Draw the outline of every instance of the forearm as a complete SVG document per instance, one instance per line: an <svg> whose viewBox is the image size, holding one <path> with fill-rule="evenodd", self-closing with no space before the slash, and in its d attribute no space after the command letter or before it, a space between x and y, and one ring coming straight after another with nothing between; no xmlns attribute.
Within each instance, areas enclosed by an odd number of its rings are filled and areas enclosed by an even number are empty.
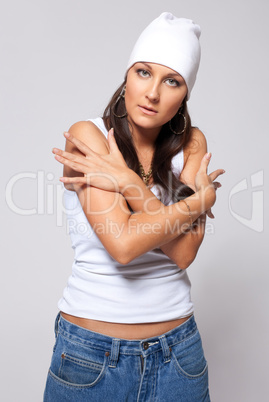
<svg viewBox="0 0 269 402"><path fill-rule="evenodd" d="M134 212L158 213L162 208L163 204L152 192L145 184L141 178L133 171L129 169L124 176L124 178L119 185L120 191L131 207Z"/></svg>
<svg viewBox="0 0 269 402"><path fill-rule="evenodd" d="M185 232L190 225L190 219L189 212L184 203L179 202L169 206L162 206L158 213L150 214L143 212L130 215L127 224L124 226L117 244L110 243L111 252L117 253L123 258L124 264L156 247L160 247L176 239L180 235ZM191 211L191 217L192 221L196 221L199 216L207 210L212 201L209 200L210 197L205 197L203 192L199 191L186 199ZM198 238L192 246L192 252L197 251L200 244ZM166 247L172 253L175 259L175 251L173 251L173 243ZM191 243L190 235L187 241L190 246ZM185 240L182 240L184 247L186 246Z"/></svg>
<svg viewBox="0 0 269 402"><path fill-rule="evenodd" d="M179 266L179 268L184 269L188 268L195 258L204 238L206 222L206 214L202 214L190 229L173 240L168 243L161 246L161 250Z"/></svg>
<svg viewBox="0 0 269 402"><path fill-rule="evenodd" d="M174 239L162 245L161 250L181 268L184 269L188 267L193 261L203 240L204 236L205 223L206 219L206 214L202 214L190 229L185 231ZM129 172L128 182L132 182L132 185L126 185L122 187L122 193L133 210L137 212L141 211L153 214L158 213L161 209L163 205L157 198L145 185L142 181L133 171ZM171 228L171 226L167 221L167 229Z"/></svg>

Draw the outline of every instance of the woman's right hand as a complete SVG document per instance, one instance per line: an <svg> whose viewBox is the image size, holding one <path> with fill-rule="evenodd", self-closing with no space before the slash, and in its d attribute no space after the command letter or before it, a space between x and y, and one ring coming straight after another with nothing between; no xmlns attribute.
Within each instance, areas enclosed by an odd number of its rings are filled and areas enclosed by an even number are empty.
<svg viewBox="0 0 269 402"><path fill-rule="evenodd" d="M207 171L208 167L211 157L211 153L206 153L201 161L200 167L195 177L195 186L198 193L199 191L203 198L203 202L209 206L207 213L209 217L214 217L211 211L211 208L214 204L216 200L216 192L217 188L221 187L221 183L214 181L217 177L226 172L222 169L218 169L208 175Z"/></svg>
<svg viewBox="0 0 269 402"><path fill-rule="evenodd" d="M84 174L84 176L70 177L61 177L60 180L65 184L78 184L80 185L87 184L100 189L108 191L119 192L130 182L130 176L134 173L128 167L118 147L113 134L113 129L111 129L108 134L108 139L109 153L102 155L95 152L85 144L69 133L64 133L66 139L72 143L84 156L79 156L53 147L53 152L57 161L71 168L76 171Z"/></svg>

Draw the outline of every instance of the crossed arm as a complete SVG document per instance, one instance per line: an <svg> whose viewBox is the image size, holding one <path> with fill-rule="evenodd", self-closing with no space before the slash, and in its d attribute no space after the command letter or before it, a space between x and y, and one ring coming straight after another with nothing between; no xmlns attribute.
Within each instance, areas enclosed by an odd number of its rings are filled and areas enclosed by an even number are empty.
<svg viewBox="0 0 269 402"><path fill-rule="evenodd" d="M180 268L185 269L193 260L203 239L205 223L205 212L211 208L215 201L215 189L211 182L224 170L214 171L209 177L206 172L209 161L204 155L206 151L206 142L201 132L195 131L191 147L187 151L185 165L181 175L181 180L194 187L196 177L196 193L186 199L191 209L192 220L197 222L194 229L185 232L190 222L188 211L183 203L177 203L167 207L160 202L144 184L137 174L128 168L121 154L117 148L114 136L109 133L108 142L92 122L78 122L70 128L65 152L57 149L53 150L58 161L64 164L64 178L61 179L69 190L76 191L88 221L94 228L111 227L105 233L101 230L96 230L97 235L111 256L124 265L142 254L156 247L161 247L162 251L175 261ZM134 211L132 215L128 209L126 199Z"/></svg>

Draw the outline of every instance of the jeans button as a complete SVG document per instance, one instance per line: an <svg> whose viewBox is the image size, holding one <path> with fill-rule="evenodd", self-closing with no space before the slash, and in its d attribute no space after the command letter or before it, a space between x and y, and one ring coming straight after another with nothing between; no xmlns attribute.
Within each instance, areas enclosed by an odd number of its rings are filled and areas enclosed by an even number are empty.
<svg viewBox="0 0 269 402"><path fill-rule="evenodd" d="M148 342L144 342L143 345L143 347L146 351L149 347L149 343Z"/></svg>

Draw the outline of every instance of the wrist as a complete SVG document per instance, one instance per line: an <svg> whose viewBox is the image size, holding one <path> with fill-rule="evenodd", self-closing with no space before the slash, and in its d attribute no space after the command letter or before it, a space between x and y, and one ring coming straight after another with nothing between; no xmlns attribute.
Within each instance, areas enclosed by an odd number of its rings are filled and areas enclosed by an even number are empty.
<svg viewBox="0 0 269 402"><path fill-rule="evenodd" d="M145 184L141 177L131 170L125 175L121 185L120 192L128 202L132 209L136 212L144 212L150 215L155 214L160 212L164 206L162 203L152 192Z"/></svg>
<svg viewBox="0 0 269 402"><path fill-rule="evenodd" d="M131 169L130 168L126 168L122 173L121 178L119 184L119 190L122 195L126 198L126 197L134 195L134 191L135 193L139 193L139 185L141 180L139 176Z"/></svg>
<svg viewBox="0 0 269 402"><path fill-rule="evenodd" d="M199 195L201 202L202 212L205 212L213 206L216 200L216 192L213 186L210 185L199 190Z"/></svg>

